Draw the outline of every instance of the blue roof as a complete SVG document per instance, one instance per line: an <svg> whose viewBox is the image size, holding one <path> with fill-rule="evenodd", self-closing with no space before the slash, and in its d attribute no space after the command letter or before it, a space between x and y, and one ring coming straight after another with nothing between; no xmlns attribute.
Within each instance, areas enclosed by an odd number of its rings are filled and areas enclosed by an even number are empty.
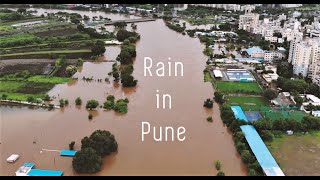
<svg viewBox="0 0 320 180"><path fill-rule="evenodd" d="M260 165L267 176L285 176L275 160L270 152L257 132L255 128L251 125L242 125L240 127L243 132L248 143L251 149Z"/></svg>
<svg viewBox="0 0 320 180"><path fill-rule="evenodd" d="M34 167L36 165L33 163L24 163L24 165L22 166L29 167Z"/></svg>
<svg viewBox="0 0 320 180"><path fill-rule="evenodd" d="M262 51L264 51L260 48L258 47L254 47L246 49L246 52L251 56L253 52Z"/></svg>
<svg viewBox="0 0 320 180"><path fill-rule="evenodd" d="M76 156L74 155L78 152L77 151L71 150L61 150L60 153L61 156Z"/></svg>
<svg viewBox="0 0 320 180"><path fill-rule="evenodd" d="M31 169L27 175L30 176L62 176L63 174L63 172L62 171L48 170L35 169Z"/></svg>
<svg viewBox="0 0 320 180"><path fill-rule="evenodd" d="M235 118L246 121L247 123L248 121L243 111L240 106L231 106L232 111L233 110L235 117Z"/></svg>

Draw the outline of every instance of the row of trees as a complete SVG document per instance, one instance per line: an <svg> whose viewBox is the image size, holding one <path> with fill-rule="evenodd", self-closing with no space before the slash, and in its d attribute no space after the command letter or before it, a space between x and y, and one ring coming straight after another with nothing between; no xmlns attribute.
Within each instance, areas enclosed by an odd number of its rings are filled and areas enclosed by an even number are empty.
<svg viewBox="0 0 320 180"><path fill-rule="evenodd" d="M81 150L77 152L74 158L73 157L72 165L75 171L79 173L95 173L101 170L102 162L102 158L118 150L118 145L116 140L113 134L112 135L109 131L101 130L97 130L91 134L90 137L84 137L81 141Z"/></svg>
<svg viewBox="0 0 320 180"><path fill-rule="evenodd" d="M114 64L112 71L113 76L115 80L119 80L119 73L120 75L121 82L123 86L124 87L132 87L136 86L137 82L132 75L134 69L133 66L133 60L136 56L136 48L134 44L140 37L139 33L134 32L130 32L122 29L122 30L118 30L117 37L119 41L123 40L123 44L121 47L121 51L116 60L120 62L122 66L119 72L119 69Z"/></svg>
<svg viewBox="0 0 320 180"><path fill-rule="evenodd" d="M169 22L166 22L166 25L168 28L180 33L183 32L185 32L183 31L187 28L183 26L182 27L178 24L175 25Z"/></svg>

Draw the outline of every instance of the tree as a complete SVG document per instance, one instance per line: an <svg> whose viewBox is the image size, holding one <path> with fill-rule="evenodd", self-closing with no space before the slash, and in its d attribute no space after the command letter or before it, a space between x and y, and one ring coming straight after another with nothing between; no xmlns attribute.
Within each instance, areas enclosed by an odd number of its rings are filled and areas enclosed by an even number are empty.
<svg viewBox="0 0 320 180"><path fill-rule="evenodd" d="M31 103L35 101L35 98L33 96L29 96L27 99L28 102L32 102Z"/></svg>
<svg viewBox="0 0 320 180"><path fill-rule="evenodd" d="M77 67L73 65L70 65L66 67L66 72L69 77L74 75L77 71Z"/></svg>
<svg viewBox="0 0 320 180"><path fill-rule="evenodd" d="M94 109L98 107L99 105L98 101L94 100L89 100L88 102L87 100L86 108L89 109Z"/></svg>
<svg viewBox="0 0 320 180"><path fill-rule="evenodd" d="M241 157L244 163L249 164L253 162L254 161L254 157L250 154L249 150L245 150L241 153Z"/></svg>
<svg viewBox="0 0 320 180"><path fill-rule="evenodd" d="M217 176L225 176L225 173L221 171L220 170L217 174Z"/></svg>
<svg viewBox="0 0 320 180"><path fill-rule="evenodd" d="M98 40L95 45L91 48L91 51L94 56L99 56L103 54L106 50L104 44L104 42L100 40Z"/></svg>
<svg viewBox="0 0 320 180"><path fill-rule="evenodd" d="M245 144L241 142L237 142L236 144L236 148L241 155L242 151L246 149L246 148Z"/></svg>
<svg viewBox="0 0 320 180"><path fill-rule="evenodd" d="M278 92L272 89L269 88L263 91L263 95L266 99L271 100L275 99L278 95Z"/></svg>
<svg viewBox="0 0 320 180"><path fill-rule="evenodd" d="M47 93L44 98L44 101L50 101L51 99L51 98Z"/></svg>
<svg viewBox="0 0 320 180"><path fill-rule="evenodd" d="M75 141L72 141L69 145L69 149L72 150L74 150Z"/></svg>
<svg viewBox="0 0 320 180"><path fill-rule="evenodd" d="M121 51L117 58L116 59L118 62L119 60L121 64L128 64L132 63L132 58L129 52L127 51Z"/></svg>
<svg viewBox="0 0 320 180"><path fill-rule="evenodd" d="M75 18L71 18L70 22L71 20L71 23L77 24L80 24L80 20Z"/></svg>
<svg viewBox="0 0 320 180"><path fill-rule="evenodd" d="M295 98L294 99L295 101L297 106L300 107L301 106L303 102L303 98L298 95L297 95L293 97Z"/></svg>
<svg viewBox="0 0 320 180"><path fill-rule="evenodd" d="M60 107L64 107L65 105L65 100L64 99L60 99L59 101L60 105Z"/></svg>
<svg viewBox="0 0 320 180"><path fill-rule="evenodd" d="M210 117L207 117L207 121L209 122L213 122L212 116L208 116Z"/></svg>
<svg viewBox="0 0 320 180"><path fill-rule="evenodd" d="M2 94L1 99L6 100L7 100L8 96L7 94Z"/></svg>
<svg viewBox="0 0 320 180"><path fill-rule="evenodd" d="M104 108L110 110L114 108L114 101L108 100L104 103Z"/></svg>
<svg viewBox="0 0 320 180"><path fill-rule="evenodd" d="M86 147L88 148L82 148L82 150L77 152L74 158L73 157L72 165L75 171L79 173L95 173L101 170L102 161L101 157L96 151L96 150L90 147Z"/></svg>
<svg viewBox="0 0 320 180"><path fill-rule="evenodd" d="M266 141L272 142L273 140L273 134L268 130L263 130L259 132L260 135L263 140Z"/></svg>
<svg viewBox="0 0 320 180"><path fill-rule="evenodd" d="M251 176L256 176L256 171L253 169L249 169L248 175Z"/></svg>
<svg viewBox="0 0 320 180"><path fill-rule="evenodd" d="M109 131L101 130L96 130L89 136L91 137L84 137L81 141L82 146L80 147L83 149L89 148L93 148L97 153L99 155L102 157L103 157L112 153L112 152L116 152L118 148L118 145L113 134L112 135Z"/></svg>
<svg viewBox="0 0 320 180"><path fill-rule="evenodd" d="M210 99L206 99L208 100L204 101L204 105L203 106L208 108L212 108L213 106L213 101Z"/></svg>
<svg viewBox="0 0 320 180"><path fill-rule="evenodd" d="M218 159L216 162L215 160L215 164L216 170L220 171L219 170L221 169L221 165L222 166L220 161Z"/></svg>
<svg viewBox="0 0 320 180"><path fill-rule="evenodd" d="M139 37L138 33L134 32L131 32L124 29L120 29L117 33L116 36L117 36L117 40L122 41L131 37L135 37L139 38Z"/></svg>
<svg viewBox="0 0 320 180"><path fill-rule="evenodd" d="M114 106L114 110L117 112L122 113L127 113L127 108L128 110L127 104L128 104L126 100L121 99L117 100L117 101Z"/></svg>
<svg viewBox="0 0 320 180"><path fill-rule="evenodd" d="M121 82L123 87L132 87L136 86L136 85L138 81L139 80L135 80L133 76L129 74L121 74Z"/></svg>
<svg viewBox="0 0 320 180"><path fill-rule="evenodd" d="M75 101L76 106L77 105L81 105L82 103L82 101L80 97L77 97Z"/></svg>
<svg viewBox="0 0 320 180"><path fill-rule="evenodd" d="M220 92L216 91L214 94L214 98L217 103L223 104L225 101L223 97L224 97L224 94Z"/></svg>
<svg viewBox="0 0 320 180"><path fill-rule="evenodd" d="M114 81L118 82L120 78L119 72L117 71L113 72L112 73L114 79Z"/></svg>
<svg viewBox="0 0 320 180"><path fill-rule="evenodd" d="M16 11L21 14L24 14L28 11L24 8L20 8Z"/></svg>
<svg viewBox="0 0 320 180"><path fill-rule="evenodd" d="M88 118L90 121L93 117L93 115L91 114L90 115L89 113Z"/></svg>
<svg viewBox="0 0 320 180"><path fill-rule="evenodd" d="M114 102L115 98L113 95L108 95L107 98L107 100L109 100Z"/></svg>
<svg viewBox="0 0 320 180"><path fill-rule="evenodd" d="M112 24L117 28L121 28L121 29L127 26L126 22L122 21L123 22L116 22Z"/></svg>
<svg viewBox="0 0 320 180"><path fill-rule="evenodd" d="M81 67L83 65L84 61L82 58L78 58L76 66L79 67Z"/></svg>

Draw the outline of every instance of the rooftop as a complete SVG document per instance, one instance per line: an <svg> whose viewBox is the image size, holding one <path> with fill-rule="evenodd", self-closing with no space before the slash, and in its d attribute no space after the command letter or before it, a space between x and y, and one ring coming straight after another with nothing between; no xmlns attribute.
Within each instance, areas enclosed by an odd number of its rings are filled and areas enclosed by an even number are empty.
<svg viewBox="0 0 320 180"><path fill-rule="evenodd" d="M261 48L257 47L254 47L246 49L246 51L250 56L255 52L263 52L263 50Z"/></svg>

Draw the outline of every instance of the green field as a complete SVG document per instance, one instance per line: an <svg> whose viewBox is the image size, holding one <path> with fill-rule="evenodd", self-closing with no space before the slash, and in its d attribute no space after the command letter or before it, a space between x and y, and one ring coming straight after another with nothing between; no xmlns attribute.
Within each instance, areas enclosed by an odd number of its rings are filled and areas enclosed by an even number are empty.
<svg viewBox="0 0 320 180"><path fill-rule="evenodd" d="M261 114L265 117L270 119L271 120L285 119L286 118L293 119L297 121L302 121L303 117L307 115L307 114L302 111L297 111L289 112L291 111L278 112L272 111L274 112L270 111L272 112L261 112Z"/></svg>
<svg viewBox="0 0 320 180"><path fill-rule="evenodd" d="M6 81L0 81L0 92L15 92L19 89L25 86L26 84L26 82L22 82Z"/></svg>
<svg viewBox="0 0 320 180"><path fill-rule="evenodd" d="M37 76L33 76L27 79L27 81L33 82L46 83L60 84L69 82L70 80L70 78L62 77L55 77L40 75L35 75Z"/></svg>
<svg viewBox="0 0 320 180"><path fill-rule="evenodd" d="M32 52L18 53L10 54L0 55L0 57L16 56L27 55L32 55L45 54L49 54L51 53L56 54L60 54L77 53L88 53L92 51L87 49L83 49L81 50L68 50L52 51L46 51Z"/></svg>
<svg viewBox="0 0 320 180"><path fill-rule="evenodd" d="M33 76L26 79L21 78L9 77L11 78L2 77L0 80L0 97L4 94L5 94L9 97L6 99L23 100L27 100L27 98L31 96L37 98L43 98L47 92L53 88L56 84L60 84L68 82L70 78L57 77L53 77L37 75L38 76Z"/></svg>
<svg viewBox="0 0 320 180"><path fill-rule="evenodd" d="M6 94L8 96L7 99L22 101L28 101L26 100L30 97L34 97L35 99L38 98L44 98L45 94L32 94L16 93L6 93L0 92L0 96L1 98L2 94Z"/></svg>
<svg viewBox="0 0 320 180"><path fill-rule="evenodd" d="M242 96L228 96L226 97L227 101L227 104L230 105L247 106L267 106L268 104L269 103L265 100L266 99L262 97L258 97Z"/></svg>
<svg viewBox="0 0 320 180"><path fill-rule="evenodd" d="M36 36L28 34L15 34L17 35L13 35L0 37L0 45L10 43L16 43L24 41L30 41L37 37Z"/></svg>
<svg viewBox="0 0 320 180"><path fill-rule="evenodd" d="M262 91L262 90L256 82L233 82L220 81L216 82L218 92L219 91L225 93L255 93L255 94L263 92Z"/></svg>

